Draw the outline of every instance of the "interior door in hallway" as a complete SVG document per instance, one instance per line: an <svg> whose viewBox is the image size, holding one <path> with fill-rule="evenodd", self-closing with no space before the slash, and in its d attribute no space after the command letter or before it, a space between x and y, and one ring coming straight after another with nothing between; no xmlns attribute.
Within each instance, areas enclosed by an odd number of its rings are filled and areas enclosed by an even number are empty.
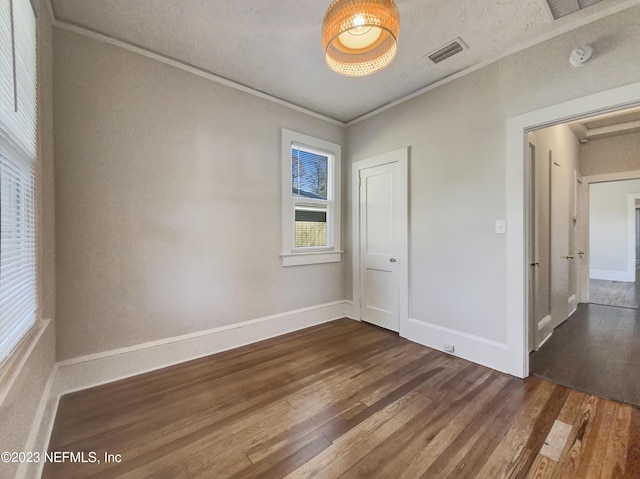
<svg viewBox="0 0 640 479"><path fill-rule="evenodd" d="M548 156L536 148L535 135L529 134L529 176L530 180L528 217L529 227L528 249L529 269L529 299L528 303L529 333L529 351L537 350L542 341L550 334L550 328L544 327L550 323L551 316L550 238L550 215L551 189Z"/></svg>
<svg viewBox="0 0 640 479"><path fill-rule="evenodd" d="M572 227L571 208L571 188L573 171L569 170L568 165L564 164L561 158L555 158L550 151L551 196L551 325L553 329L567 319L569 314L568 300L569 296L571 264L574 260L574 256L570 242L570 231Z"/></svg>
<svg viewBox="0 0 640 479"><path fill-rule="evenodd" d="M400 298L398 258L400 235L398 229L400 213L399 188L399 164L395 162L360 170L360 296L360 316L362 320L393 331L399 331L399 302Z"/></svg>

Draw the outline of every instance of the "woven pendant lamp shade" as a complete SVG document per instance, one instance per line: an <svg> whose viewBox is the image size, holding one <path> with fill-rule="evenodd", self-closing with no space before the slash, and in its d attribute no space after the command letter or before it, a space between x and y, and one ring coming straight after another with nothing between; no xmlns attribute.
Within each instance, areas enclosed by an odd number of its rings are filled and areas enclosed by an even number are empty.
<svg viewBox="0 0 640 479"><path fill-rule="evenodd" d="M334 0L326 12L322 28L322 37L327 65L333 70L341 74L351 76L364 76L375 72L387 66L395 57L400 24L398 10L393 0Z"/></svg>

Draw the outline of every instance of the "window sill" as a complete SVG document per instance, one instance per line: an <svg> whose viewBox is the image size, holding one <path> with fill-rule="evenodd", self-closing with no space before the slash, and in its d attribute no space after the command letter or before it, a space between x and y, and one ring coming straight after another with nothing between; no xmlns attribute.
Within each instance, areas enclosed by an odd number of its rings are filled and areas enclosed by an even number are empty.
<svg viewBox="0 0 640 479"><path fill-rule="evenodd" d="M50 319L42 320L36 320L36 321L19 345L12 352L6 360L0 367L0 406L3 402L23 369L32 352L38 343L44 332L51 321Z"/></svg>
<svg viewBox="0 0 640 479"><path fill-rule="evenodd" d="M341 260L342 251L325 251L321 252L297 253L281 254L282 264L283 267L316 264L340 262Z"/></svg>

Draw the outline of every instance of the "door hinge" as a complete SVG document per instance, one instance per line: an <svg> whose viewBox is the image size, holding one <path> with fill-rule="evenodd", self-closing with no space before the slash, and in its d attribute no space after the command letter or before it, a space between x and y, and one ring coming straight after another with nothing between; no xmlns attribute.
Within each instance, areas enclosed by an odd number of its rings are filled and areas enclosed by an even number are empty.
<svg viewBox="0 0 640 479"><path fill-rule="evenodd" d="M360 176L358 179L359 180L358 183L358 187L361 187L362 179Z"/></svg>

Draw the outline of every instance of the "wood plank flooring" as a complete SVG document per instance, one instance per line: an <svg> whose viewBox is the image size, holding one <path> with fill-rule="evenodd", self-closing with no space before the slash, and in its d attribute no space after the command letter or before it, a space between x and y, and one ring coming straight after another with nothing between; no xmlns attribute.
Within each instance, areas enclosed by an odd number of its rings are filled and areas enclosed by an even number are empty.
<svg viewBox="0 0 640 479"><path fill-rule="evenodd" d="M531 355L530 366L531 372L561 384L604 397L640 406L640 368L637 361L640 356L640 310L592 304L580 304L574 314L555 330L550 339L536 352Z"/></svg>
<svg viewBox="0 0 640 479"><path fill-rule="evenodd" d="M640 409L595 397L533 377L524 381L404 340L395 334L365 324L345 319L63 397L59 407L50 446L51 451L94 453L101 463L46 463L43 478L236 478L367 478L402 479L473 478L487 479L510 478L640 478ZM540 453L556 420L566 425L555 429L569 431L566 443L552 446L559 450L556 460ZM104 462L104 453L121 454L121 462Z"/></svg>

